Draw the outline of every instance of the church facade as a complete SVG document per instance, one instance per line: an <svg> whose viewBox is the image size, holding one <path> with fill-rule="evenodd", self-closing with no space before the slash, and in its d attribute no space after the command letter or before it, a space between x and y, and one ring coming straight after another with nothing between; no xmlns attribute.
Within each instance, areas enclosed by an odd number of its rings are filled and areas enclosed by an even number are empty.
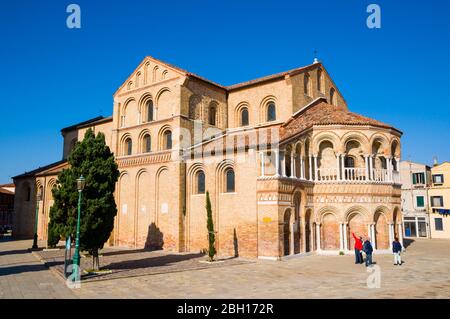
<svg viewBox="0 0 450 319"><path fill-rule="evenodd" d="M370 238L377 251L387 252L394 237L402 237L401 208L401 188L399 174L401 132L394 127L349 111L345 99L322 64L316 61L308 66L230 86L223 86L151 57L146 57L114 95L113 116L105 118L100 117L63 129L64 148L62 161L14 177L16 188L14 234L19 237L33 236L36 208L38 212L38 237L46 240L50 208L53 203L51 189L57 185L57 174L68 165L66 159L75 145L89 128L105 134L106 142L114 153L121 173L117 184L115 197L118 211L109 243L113 245L139 248L160 246L166 250L180 252L198 252L208 247L205 204L207 191L211 198L218 255L276 259L289 255L305 253L335 254L351 252L353 245L352 232Z"/></svg>

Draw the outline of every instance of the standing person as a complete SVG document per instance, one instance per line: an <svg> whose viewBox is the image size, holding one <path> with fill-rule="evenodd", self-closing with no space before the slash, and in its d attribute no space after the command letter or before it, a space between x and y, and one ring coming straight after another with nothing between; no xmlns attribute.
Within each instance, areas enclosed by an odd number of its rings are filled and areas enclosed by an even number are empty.
<svg viewBox="0 0 450 319"><path fill-rule="evenodd" d="M397 237L396 237L392 244L392 246L394 257L394 265L402 265L401 254L402 248L403 248Z"/></svg>
<svg viewBox="0 0 450 319"><path fill-rule="evenodd" d="M366 262L365 260L366 267L372 265L372 258L373 248L370 241L370 240L369 236L365 241L363 245L363 251L365 252L366 256Z"/></svg>
<svg viewBox="0 0 450 319"><path fill-rule="evenodd" d="M354 247L355 251L355 264L361 264L363 263L363 259L361 251L362 251L363 247L363 246L361 238L356 237L354 233L352 231L352 235L354 239L355 243Z"/></svg>

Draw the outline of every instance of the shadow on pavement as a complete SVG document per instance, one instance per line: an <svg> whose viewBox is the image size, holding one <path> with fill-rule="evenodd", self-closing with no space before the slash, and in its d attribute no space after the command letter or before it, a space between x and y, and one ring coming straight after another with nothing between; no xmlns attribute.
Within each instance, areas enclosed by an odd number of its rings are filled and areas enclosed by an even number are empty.
<svg viewBox="0 0 450 319"><path fill-rule="evenodd" d="M2 276L18 274L28 272L34 272L46 270L45 266L43 265L22 265L20 266L6 267L0 268L0 277Z"/></svg>
<svg viewBox="0 0 450 319"><path fill-rule="evenodd" d="M416 241L413 239L408 238L404 238L403 241L404 248L407 248L408 247Z"/></svg>
<svg viewBox="0 0 450 319"><path fill-rule="evenodd" d="M112 270L117 269L115 270L124 269L132 269L152 267L157 267L179 262L186 261L186 260L195 259L204 256L203 254L187 254L185 255L168 255L152 257L142 259L134 260L130 260L113 263L106 265L101 268L106 268Z"/></svg>
<svg viewBox="0 0 450 319"><path fill-rule="evenodd" d="M11 255L18 254L22 254L29 253L29 250L27 249L21 249L17 250L12 250L0 251L0 256Z"/></svg>

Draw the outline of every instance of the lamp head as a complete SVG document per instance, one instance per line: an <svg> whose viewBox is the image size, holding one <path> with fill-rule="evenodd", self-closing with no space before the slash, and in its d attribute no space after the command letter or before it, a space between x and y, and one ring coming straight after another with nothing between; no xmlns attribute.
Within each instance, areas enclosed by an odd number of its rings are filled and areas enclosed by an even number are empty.
<svg viewBox="0 0 450 319"><path fill-rule="evenodd" d="M85 186L85 178L81 175L77 180L77 188L79 192L83 191Z"/></svg>

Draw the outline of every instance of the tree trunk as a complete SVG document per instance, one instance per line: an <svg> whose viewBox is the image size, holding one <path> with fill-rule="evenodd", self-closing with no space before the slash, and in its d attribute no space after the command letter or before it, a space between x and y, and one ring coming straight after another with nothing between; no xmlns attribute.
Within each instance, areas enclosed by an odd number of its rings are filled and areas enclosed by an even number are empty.
<svg viewBox="0 0 450 319"><path fill-rule="evenodd" d="M94 271L98 271L99 269L99 262L98 249L94 249L93 251L92 249L92 260L93 264L91 265L94 267L92 267Z"/></svg>

